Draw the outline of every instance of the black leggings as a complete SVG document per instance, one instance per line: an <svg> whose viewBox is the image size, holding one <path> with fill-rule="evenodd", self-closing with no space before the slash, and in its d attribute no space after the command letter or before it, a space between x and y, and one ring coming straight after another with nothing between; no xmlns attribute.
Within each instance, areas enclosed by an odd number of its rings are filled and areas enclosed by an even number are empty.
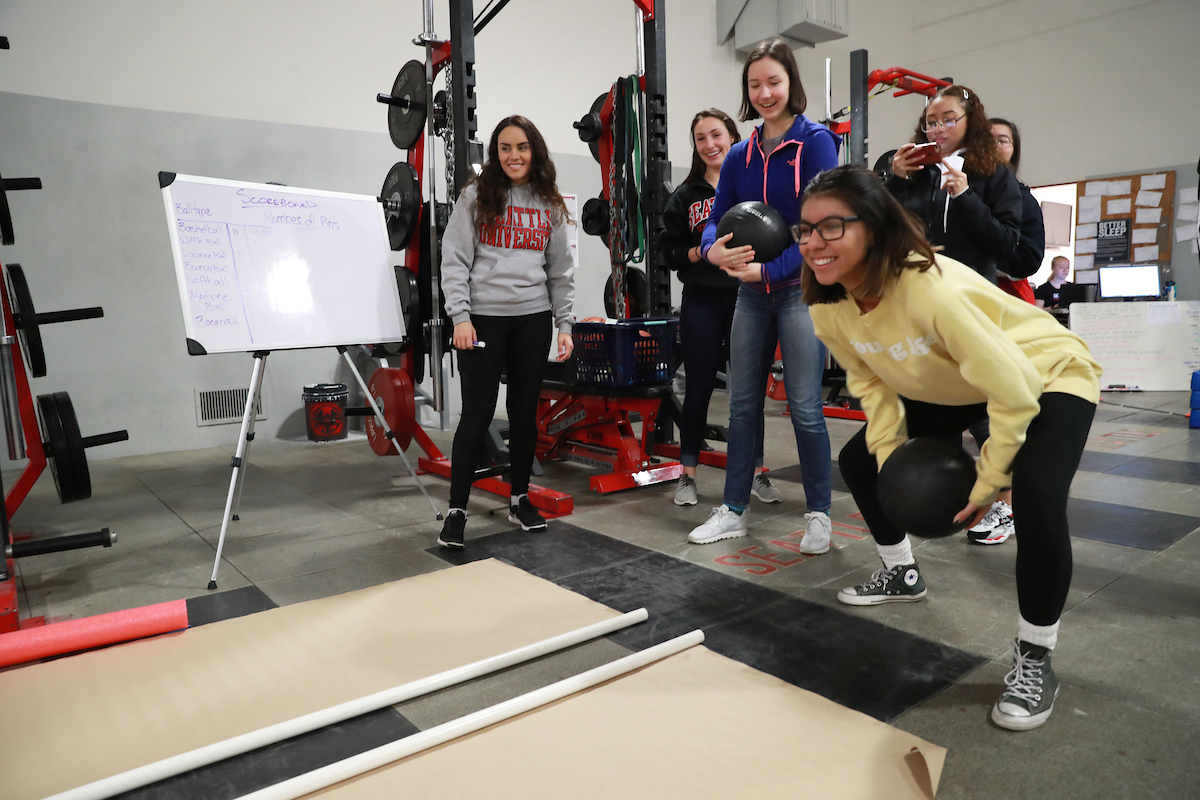
<svg viewBox="0 0 1200 800"><path fill-rule="evenodd" d="M502 370L507 376L507 403L511 470L509 476L513 495L527 493L537 439L536 415L542 380L542 373L552 338L552 316L550 310L536 314L511 317L471 316L478 340L485 343L487 347L458 352L458 358L462 393L462 415L453 441L450 507L465 509L476 469L483 453L486 435L494 416Z"/></svg>
<svg viewBox="0 0 1200 800"><path fill-rule="evenodd" d="M1066 510L1069 489L1089 433L1095 405L1077 396L1061 393L1045 393L1040 399L1041 410L1027 428L1026 440L1014 460L1012 472L1017 541L1016 578L1021 617L1035 625L1055 624L1064 606L1071 579L1072 559ZM876 458L867 451L865 425L844 447L839 456L840 470L877 544L894 545L901 542L906 534L883 516L876 490L878 472ZM943 406L902 399L906 412L908 437L939 436L960 444L962 432L986 416L986 405Z"/></svg>

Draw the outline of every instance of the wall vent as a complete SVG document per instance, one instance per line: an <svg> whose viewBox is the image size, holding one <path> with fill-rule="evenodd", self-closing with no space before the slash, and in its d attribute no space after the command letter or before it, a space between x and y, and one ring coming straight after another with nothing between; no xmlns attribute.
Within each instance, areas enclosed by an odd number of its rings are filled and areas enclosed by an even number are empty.
<svg viewBox="0 0 1200 800"><path fill-rule="evenodd" d="M249 388L230 388L195 390L196 426L207 426L237 423L241 422L247 400ZM261 392L255 410L255 420L267 419Z"/></svg>

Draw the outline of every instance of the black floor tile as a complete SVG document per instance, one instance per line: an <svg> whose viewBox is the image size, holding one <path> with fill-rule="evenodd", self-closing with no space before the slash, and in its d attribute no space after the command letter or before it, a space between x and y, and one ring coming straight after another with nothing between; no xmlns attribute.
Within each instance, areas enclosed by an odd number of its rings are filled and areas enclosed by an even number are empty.
<svg viewBox="0 0 1200 800"><path fill-rule="evenodd" d="M559 522L558 536L541 535L536 546L529 544L529 535L518 532L497 534L468 545L463 553L448 553L440 548L430 551L453 563L493 556L622 612L646 607L649 620L608 637L631 649L641 649L695 629L705 630L710 649L882 720L890 720L980 666L985 659L718 572ZM550 547L564 551L552 555ZM555 565L546 568L543 558Z"/></svg>
<svg viewBox="0 0 1200 800"><path fill-rule="evenodd" d="M794 465L778 469L769 470L768 475L773 480L777 479L801 485L803 481L801 465ZM833 490L846 493L850 491L843 478L837 460L832 462L832 480L831 485Z"/></svg>
<svg viewBox="0 0 1200 800"><path fill-rule="evenodd" d="M472 540L468 524L464 550L455 551L440 547L428 548L429 552L455 565L493 558L517 567L531 574L556 582L568 576L607 565L639 558L649 552L642 548L574 526L560 520L550 520L546 532L526 532L518 528Z"/></svg>
<svg viewBox="0 0 1200 800"><path fill-rule="evenodd" d="M1136 458L1107 470L1108 474L1135 478L1191 485L1200 485L1200 463L1157 458L1141 457Z"/></svg>
<svg viewBox="0 0 1200 800"><path fill-rule="evenodd" d="M886 722L982 666L987 659L790 596L749 616L718 624L707 631L705 643L710 649L841 704Z"/></svg>
<svg viewBox="0 0 1200 800"><path fill-rule="evenodd" d="M1114 453L1085 450L1082 455L1079 467L1079 471L1105 473L1115 468L1133 461L1140 460L1135 456L1121 455Z"/></svg>
<svg viewBox="0 0 1200 800"><path fill-rule="evenodd" d="M1152 551L1161 551L1200 527L1200 518L1190 516L1076 498L1068 500L1068 515L1071 535L1094 540Z"/></svg>
<svg viewBox="0 0 1200 800"><path fill-rule="evenodd" d="M238 589L211 593L186 600L189 628L243 616L277 607L275 603L256 586L252 585Z"/></svg>
<svg viewBox="0 0 1200 800"><path fill-rule="evenodd" d="M386 708L320 730L272 745L117 796L122 800L224 800L238 797L411 735L419 730L393 708Z"/></svg>

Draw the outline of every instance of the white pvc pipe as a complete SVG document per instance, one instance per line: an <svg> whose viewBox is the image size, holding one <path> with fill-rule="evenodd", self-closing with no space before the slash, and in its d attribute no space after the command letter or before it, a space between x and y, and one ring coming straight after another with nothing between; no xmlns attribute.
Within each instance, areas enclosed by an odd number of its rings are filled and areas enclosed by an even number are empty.
<svg viewBox="0 0 1200 800"><path fill-rule="evenodd" d="M292 800L473 732L612 679L703 642L704 634L699 629L610 663L444 724L243 796L238 800Z"/></svg>
<svg viewBox="0 0 1200 800"><path fill-rule="evenodd" d="M50 796L44 800L100 800L327 726L519 664L614 632L648 619L647 609L641 608L613 618L437 674L338 705L205 746Z"/></svg>

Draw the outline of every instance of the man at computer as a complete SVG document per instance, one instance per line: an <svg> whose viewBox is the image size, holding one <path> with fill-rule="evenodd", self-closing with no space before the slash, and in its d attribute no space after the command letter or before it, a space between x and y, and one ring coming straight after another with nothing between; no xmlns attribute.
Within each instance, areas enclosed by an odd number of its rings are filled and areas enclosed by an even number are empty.
<svg viewBox="0 0 1200 800"><path fill-rule="evenodd" d="M1038 306L1049 309L1059 307L1063 286L1074 286L1067 280L1070 270L1070 261L1064 256L1056 256L1051 263L1052 274L1050 280L1040 286L1034 291L1035 301Z"/></svg>

